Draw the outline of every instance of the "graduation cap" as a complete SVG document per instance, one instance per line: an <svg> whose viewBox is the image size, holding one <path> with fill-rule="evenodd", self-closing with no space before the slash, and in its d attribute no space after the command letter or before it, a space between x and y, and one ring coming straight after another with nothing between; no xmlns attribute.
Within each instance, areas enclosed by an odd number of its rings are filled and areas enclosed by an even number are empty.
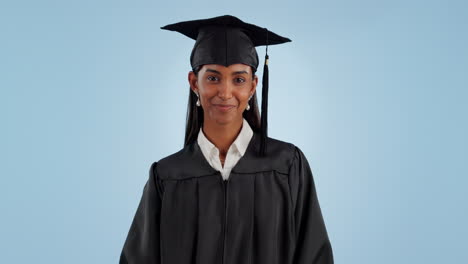
<svg viewBox="0 0 468 264"><path fill-rule="evenodd" d="M191 53L190 60L192 69L204 64L217 64L227 66L233 64L240 63L252 66L256 72L259 62L258 56L255 47L265 45L266 47L262 84L261 126L261 154L265 153L267 132L267 115L268 93L268 45L280 44L291 41L289 38L283 37L264 28L252 24L246 23L236 17L229 15L224 15L211 18L186 21L167 25L160 28L166 30L175 31L195 40L196 42Z"/></svg>

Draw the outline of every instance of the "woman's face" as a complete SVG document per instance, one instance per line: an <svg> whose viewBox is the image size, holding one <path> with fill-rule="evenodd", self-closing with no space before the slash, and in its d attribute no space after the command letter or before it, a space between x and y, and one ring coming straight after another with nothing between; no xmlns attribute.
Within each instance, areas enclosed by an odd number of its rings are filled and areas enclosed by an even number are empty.
<svg viewBox="0 0 468 264"><path fill-rule="evenodd" d="M226 124L242 118L242 114L246 108L249 98L255 91L258 80L256 75L252 79L252 69L249 65L241 64L233 64L227 67L216 64L207 64L202 66L197 77L191 70L189 73L189 82L192 90L199 94L199 99L204 112L204 119L213 121L219 124Z"/></svg>

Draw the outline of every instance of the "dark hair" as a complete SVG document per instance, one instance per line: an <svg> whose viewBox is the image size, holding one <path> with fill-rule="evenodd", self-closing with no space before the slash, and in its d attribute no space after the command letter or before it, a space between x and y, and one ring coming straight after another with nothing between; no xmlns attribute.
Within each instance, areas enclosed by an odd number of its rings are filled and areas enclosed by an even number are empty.
<svg viewBox="0 0 468 264"><path fill-rule="evenodd" d="M194 142L197 138L199 130L203 123L204 119L204 113L202 107L196 106L197 97L195 93L189 88L189 94L187 111L186 122L186 127L185 140L184 147ZM261 132L261 124L260 113L257 101L256 90L249 101L250 109L243 112L243 116L249 124L254 132ZM197 66L193 71L197 77L200 70L202 66ZM252 78L254 78L256 69L251 66L252 72Z"/></svg>

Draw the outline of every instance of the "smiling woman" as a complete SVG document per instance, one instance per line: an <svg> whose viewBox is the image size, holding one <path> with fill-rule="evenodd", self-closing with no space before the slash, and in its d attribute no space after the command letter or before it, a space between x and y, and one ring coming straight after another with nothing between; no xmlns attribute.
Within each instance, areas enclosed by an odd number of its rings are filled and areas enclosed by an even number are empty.
<svg viewBox="0 0 468 264"><path fill-rule="evenodd" d="M198 99L204 112L204 118L203 132L210 140L216 144L220 152L220 159L224 160L227 154L229 148L233 140L224 140L227 138L235 138L239 132L237 128L242 127L243 117L243 113L250 108L249 101L255 92L258 80L257 76L252 73L251 66L243 64L233 64L226 67L221 65L211 64L207 64L202 66L201 70L196 75L193 71L189 72L189 81L191 88L198 97Z"/></svg>
<svg viewBox="0 0 468 264"><path fill-rule="evenodd" d="M177 31L196 40L190 59L192 68L188 75L190 90L188 106L185 144L182 149L153 163L136 213L120 256L120 263L142 264L146 263L177 264L193 263L214 264L259 263L292 264L333 264L332 248L322 215L310 166L302 150L292 143L268 137L266 131L268 77L267 56L264 66L262 97L262 116L260 117L256 96L258 57L254 46L279 44L291 41L266 29L242 21L235 17L226 15L214 18L180 22L162 28Z"/></svg>
<svg viewBox="0 0 468 264"><path fill-rule="evenodd" d="M227 67L217 64L205 64L195 67L188 75L188 79L190 86L191 93L189 95L187 117L187 127L186 131L185 144L192 142L197 138L202 122L207 126L202 129L211 131L213 127L223 128L222 123L226 123L225 119L237 120L236 127L240 126L240 122L244 119L249 123L253 131L261 133L261 129L260 112L258 108L256 88L258 83L258 78L255 74L257 68L244 64L232 64ZM235 114L227 117L219 114L226 112L233 112L236 110ZM224 151L220 152L226 152L226 146L220 146ZM216 92L220 92L219 96L215 96ZM233 106L231 107L222 107L224 106ZM210 134L208 131L204 134Z"/></svg>
<svg viewBox="0 0 468 264"><path fill-rule="evenodd" d="M242 64L234 64L227 67L221 65L211 64L203 65L197 77L193 71L189 72L189 81L191 88L199 98L202 108L205 113L204 119L205 121L205 129L217 131L225 129L231 129L225 125L231 123L237 127L240 127L242 120L242 116L247 107L248 103L256 89L258 79L256 75L251 74L252 71L250 66Z"/></svg>

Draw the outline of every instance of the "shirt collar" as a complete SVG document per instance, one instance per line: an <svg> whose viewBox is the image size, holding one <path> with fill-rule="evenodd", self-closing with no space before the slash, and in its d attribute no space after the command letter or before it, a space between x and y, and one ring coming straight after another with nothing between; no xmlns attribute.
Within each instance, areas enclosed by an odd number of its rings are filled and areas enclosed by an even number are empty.
<svg viewBox="0 0 468 264"><path fill-rule="evenodd" d="M232 144L241 154L243 156L252 137L253 133L253 131L248 123L244 117L242 127L240 132ZM214 144L206 138L206 137L203 132L202 127L200 127L200 130L198 134L198 138L197 139L198 143L203 150L203 151L207 153L211 153L211 151L215 151L218 150Z"/></svg>

